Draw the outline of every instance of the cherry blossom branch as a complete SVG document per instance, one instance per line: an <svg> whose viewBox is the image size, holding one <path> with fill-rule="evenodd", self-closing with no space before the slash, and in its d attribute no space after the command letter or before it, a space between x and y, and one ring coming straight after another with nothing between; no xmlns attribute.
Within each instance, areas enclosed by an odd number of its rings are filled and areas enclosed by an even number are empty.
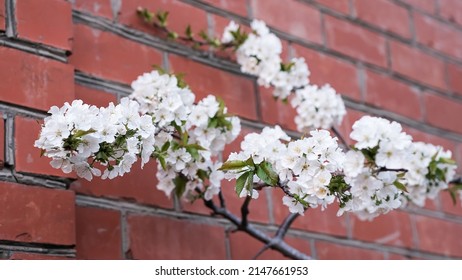
<svg viewBox="0 0 462 280"><path fill-rule="evenodd" d="M272 238L267 235L253 226L253 225L248 223L245 227L241 227L243 221L240 219L225 208L221 207L217 207L212 200L203 200L205 206L213 211L213 214L222 216L236 226L238 230L245 232L251 236L266 244L270 244L273 238ZM311 259L311 257L299 251L281 240L281 241L269 245L269 248L273 249L279 252L285 256L292 259L305 260Z"/></svg>
<svg viewBox="0 0 462 280"><path fill-rule="evenodd" d="M242 215L241 223L240 227L244 227L243 228L247 227L248 223L248 216L250 212L249 209L249 205L252 199L252 196L246 196L244 201L241 207L241 217Z"/></svg>
<svg viewBox="0 0 462 280"><path fill-rule="evenodd" d="M408 170L404 168L392 168L380 167L377 171L377 173L384 172L404 172L404 173L408 172Z"/></svg>

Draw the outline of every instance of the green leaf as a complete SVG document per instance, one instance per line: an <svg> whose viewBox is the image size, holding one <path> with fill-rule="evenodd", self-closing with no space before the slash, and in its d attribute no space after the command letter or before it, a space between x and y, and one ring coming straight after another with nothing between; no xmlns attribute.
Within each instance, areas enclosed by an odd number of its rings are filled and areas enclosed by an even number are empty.
<svg viewBox="0 0 462 280"><path fill-rule="evenodd" d="M195 148L193 149L200 150L206 150L205 148L198 144L189 144L185 147Z"/></svg>
<svg viewBox="0 0 462 280"><path fill-rule="evenodd" d="M170 145L170 141L166 141L168 142L165 142L161 148L161 151L164 152L165 152L169 149Z"/></svg>
<svg viewBox="0 0 462 280"><path fill-rule="evenodd" d="M232 161L227 161L217 170L225 170L223 171L230 170L236 170L241 169L249 165L248 162L244 161L236 160L230 160Z"/></svg>
<svg viewBox="0 0 462 280"><path fill-rule="evenodd" d="M238 196L239 196L242 191L244 188L245 186L248 190L249 186L249 182L252 182L253 174L252 170L247 172L243 173L236 181L236 185L235 190Z"/></svg>
<svg viewBox="0 0 462 280"><path fill-rule="evenodd" d="M257 164L257 169L256 173L259 178L264 182L270 186L274 186L277 185L279 179L278 175L273 169L271 163L264 161L263 162L258 165Z"/></svg>
<svg viewBox="0 0 462 280"><path fill-rule="evenodd" d="M80 137L96 132L96 130L92 129L88 129L90 130L77 130L75 134L74 133L74 137Z"/></svg>
<svg viewBox="0 0 462 280"><path fill-rule="evenodd" d="M178 38L179 37L178 33L171 31L169 33L168 31L167 37L170 39L174 39L174 40Z"/></svg>
<svg viewBox="0 0 462 280"><path fill-rule="evenodd" d="M448 191L452 200L454 206L455 205L457 204L457 200L456 191L453 189L448 189Z"/></svg>
<svg viewBox="0 0 462 280"><path fill-rule="evenodd" d="M192 29L190 24L188 24L185 31L185 34L188 39L192 39L193 37Z"/></svg>
<svg viewBox="0 0 462 280"><path fill-rule="evenodd" d="M160 155L157 155L157 158L159 161L163 170L167 170L167 167L166 162L164 157Z"/></svg>
<svg viewBox="0 0 462 280"><path fill-rule="evenodd" d="M201 169L200 168L197 172L197 176L203 181L207 180L208 179L208 175L206 171Z"/></svg>
<svg viewBox="0 0 462 280"><path fill-rule="evenodd" d="M187 152L192 156L193 160L194 158L197 162L200 158L200 156L197 149L193 147L187 146L186 148Z"/></svg>
<svg viewBox="0 0 462 280"><path fill-rule="evenodd" d="M175 185L175 193L179 199L180 198L181 198L184 193L186 189L186 185L188 181L187 178L181 175L178 175L173 181Z"/></svg>
<svg viewBox="0 0 462 280"><path fill-rule="evenodd" d="M455 163L457 162L449 158L441 158L437 161L440 163L448 164L453 165L457 164Z"/></svg>
<svg viewBox="0 0 462 280"><path fill-rule="evenodd" d="M398 181L396 181L392 184L395 186L400 190L404 192L408 193L408 191L405 186L405 185Z"/></svg>

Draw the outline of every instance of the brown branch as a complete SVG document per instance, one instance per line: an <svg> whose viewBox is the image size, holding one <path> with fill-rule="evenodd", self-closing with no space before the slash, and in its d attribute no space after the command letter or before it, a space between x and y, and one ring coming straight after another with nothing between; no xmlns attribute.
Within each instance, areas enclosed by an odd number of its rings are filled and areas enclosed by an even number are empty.
<svg viewBox="0 0 462 280"><path fill-rule="evenodd" d="M404 172L404 173L408 172L408 170L403 168L399 168L393 169L392 168L380 167L377 171L377 173L384 172L389 172L387 171L396 172Z"/></svg>
<svg viewBox="0 0 462 280"><path fill-rule="evenodd" d="M241 207L241 214L242 220L241 218L241 223L240 227L244 227L243 228L247 227L248 223L248 216L250 212L249 209L249 205L252 199L252 197L248 195L245 199Z"/></svg>

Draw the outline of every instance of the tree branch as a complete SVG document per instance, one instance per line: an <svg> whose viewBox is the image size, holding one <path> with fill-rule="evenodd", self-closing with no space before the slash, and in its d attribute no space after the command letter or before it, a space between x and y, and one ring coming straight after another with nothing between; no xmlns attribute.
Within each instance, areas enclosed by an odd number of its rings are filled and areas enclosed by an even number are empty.
<svg viewBox="0 0 462 280"><path fill-rule="evenodd" d="M459 178L456 178L450 181L449 183L452 184L462 184L462 177L457 177Z"/></svg>
<svg viewBox="0 0 462 280"><path fill-rule="evenodd" d="M332 126L332 128L331 128L333 132L340 141L345 147L346 150L349 150L350 148L348 144L343 136L340 132L336 127Z"/></svg>
<svg viewBox="0 0 462 280"><path fill-rule="evenodd" d="M404 173L408 172L408 170L403 168L399 168L393 169L384 167L380 167L377 171L377 173L390 171L395 172L404 172Z"/></svg>
<svg viewBox="0 0 462 280"><path fill-rule="evenodd" d="M252 199L252 197L247 195L241 207L241 214L242 218L240 227L244 228L247 227L248 223L248 214L250 213L249 209L249 205Z"/></svg>
<svg viewBox="0 0 462 280"><path fill-rule="evenodd" d="M256 259L263 253L273 245L280 243L278 242L283 242L283 240L287 232L291 225L295 220L296 218L300 216L298 213L292 213L287 216L283 222L279 227L275 235L271 240L271 241L261 248L253 258L254 259Z"/></svg>
<svg viewBox="0 0 462 280"><path fill-rule="evenodd" d="M236 226L237 226L238 230L245 232L251 236L262 242L266 244L270 243L272 239L264 233L256 228L252 224L248 224L243 228L239 226L243 223L240 219L230 212L226 208L218 207L215 204L212 200L203 200L205 206L213 211L213 214L221 216L228 220ZM269 245L269 248L276 250L283 254L283 255L292 259L296 259L305 260L311 259L309 256L303 253L292 247L283 241L277 242L279 243Z"/></svg>

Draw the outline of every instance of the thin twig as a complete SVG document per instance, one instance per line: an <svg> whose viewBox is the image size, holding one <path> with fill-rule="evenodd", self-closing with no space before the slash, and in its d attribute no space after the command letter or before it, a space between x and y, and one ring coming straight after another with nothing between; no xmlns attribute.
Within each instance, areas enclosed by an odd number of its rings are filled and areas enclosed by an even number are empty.
<svg viewBox="0 0 462 280"><path fill-rule="evenodd" d="M459 178L456 178L450 181L449 183L452 184L462 184L462 177L457 177Z"/></svg>
<svg viewBox="0 0 462 280"><path fill-rule="evenodd" d="M333 132L337 137L343 145L344 147L345 145L345 149L349 150L350 148L348 144L343 136L340 132L336 127L332 126L332 130Z"/></svg>
<svg viewBox="0 0 462 280"><path fill-rule="evenodd" d="M404 173L408 172L408 170L403 168L399 168L393 169L392 168L380 167L377 171L377 173L384 172L389 172L387 171L396 172L404 172Z"/></svg>
<svg viewBox="0 0 462 280"><path fill-rule="evenodd" d="M219 194L218 193L221 208L226 208L226 202L224 197L222 191L220 191Z"/></svg>

